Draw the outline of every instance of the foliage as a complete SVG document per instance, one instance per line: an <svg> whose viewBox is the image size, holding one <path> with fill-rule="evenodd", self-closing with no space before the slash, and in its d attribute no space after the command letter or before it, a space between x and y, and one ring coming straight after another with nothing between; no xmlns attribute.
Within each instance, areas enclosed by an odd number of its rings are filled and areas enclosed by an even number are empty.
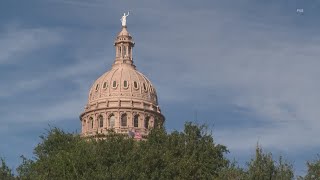
<svg viewBox="0 0 320 180"><path fill-rule="evenodd" d="M21 156L22 160L22 164L17 168L17 171L20 177L19 179L23 180L26 179L26 180L31 179L31 169L33 162L33 161L28 159L23 156Z"/></svg>
<svg viewBox="0 0 320 180"><path fill-rule="evenodd" d="M247 175L247 172L242 168L241 168L235 164L238 164L234 161L230 163L229 163L227 167L222 169L219 174L218 178L215 179L219 180L245 180Z"/></svg>
<svg viewBox="0 0 320 180"><path fill-rule="evenodd" d="M7 166L4 160L4 159L1 158L0 174L0 179L3 180L14 180L15 178L13 174L11 169Z"/></svg>
<svg viewBox="0 0 320 180"><path fill-rule="evenodd" d="M227 151L225 146L215 144L211 134L207 134L204 126L198 126L191 123L186 123L184 131L182 132L175 131L168 135L164 129L155 129L151 132L146 141L135 141L122 135L111 133L103 139L98 140L94 139L84 139L77 135L66 133L59 129L54 128L48 131L46 135L41 136L42 141L34 150L35 159L31 160L23 159L22 165L18 167L19 178L27 180L62 179L166 179L213 179L226 166L228 162L224 155Z"/></svg>
<svg viewBox="0 0 320 180"><path fill-rule="evenodd" d="M238 167L235 162L230 163L227 167L220 172L218 180L290 180L294 177L292 165L284 161L280 155L278 162L274 161L271 153L264 153L261 147L257 146L256 151L255 157L251 161L247 163L247 168L245 169Z"/></svg>
<svg viewBox="0 0 320 180"><path fill-rule="evenodd" d="M308 170L307 174L304 179L307 180L320 180L320 156L318 156L317 160L316 160L312 162L308 162L307 164Z"/></svg>
<svg viewBox="0 0 320 180"><path fill-rule="evenodd" d="M208 179L221 180L289 180L294 179L293 166L287 162L280 156L278 160L274 160L271 153L265 153L260 146L257 146L255 156L248 162L246 167L242 168L234 161L231 162L226 159L225 154L229 152L226 147L215 143L212 134L208 133L206 126L201 126L190 123L186 123L182 132L176 131L168 133L163 129L153 129L149 135L147 140L139 141L135 141L127 136L115 133L110 131L107 136L98 136L94 138L83 138L76 134L67 133L57 128L49 129L44 135L40 136L41 142L34 148L34 159L28 159L21 155L22 163L17 169L17 177L14 177L11 169L7 167L5 161L1 158L0 177L1 180L12 180L16 179L23 180L49 180L71 179L84 180L91 179L95 180L110 179ZM299 179L312 180L320 180L320 157L317 161L307 162L308 172L305 177L298 177Z"/></svg>
<svg viewBox="0 0 320 180"><path fill-rule="evenodd" d="M292 165L286 162L285 163L280 155L280 157L278 162L274 161L271 153L263 153L262 148L258 146L257 145L255 158L251 160L248 164L247 179L254 180L258 179L261 180L289 180L293 179L294 176L293 169Z"/></svg>

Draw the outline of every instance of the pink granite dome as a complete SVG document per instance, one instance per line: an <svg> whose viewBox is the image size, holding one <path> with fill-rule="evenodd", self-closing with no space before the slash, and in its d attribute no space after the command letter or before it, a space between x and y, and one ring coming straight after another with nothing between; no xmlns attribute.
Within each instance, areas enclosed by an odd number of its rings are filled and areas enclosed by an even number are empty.
<svg viewBox="0 0 320 180"><path fill-rule="evenodd" d="M106 72L95 81L90 89L89 94L88 102L83 113L79 116L82 124L82 136L94 136L100 134L105 134L112 130L118 133L122 133L129 134L133 132L143 136L148 134L150 129L162 126L165 119L160 110L158 103L157 94L155 89L151 82L147 77L137 70L133 62L132 51L134 44L133 39L127 30L126 26L123 26L121 31L117 36L114 44L116 52L116 56L113 64L111 70Z"/></svg>
<svg viewBox="0 0 320 180"><path fill-rule="evenodd" d="M156 91L154 87L148 79L143 74L136 70L133 66L126 64L120 64L115 66L109 71L105 73L95 81L89 92L89 99L88 104L94 104L98 102L104 101L107 99L112 99L117 98L131 100L139 100L144 101L147 103L151 103L158 106Z"/></svg>

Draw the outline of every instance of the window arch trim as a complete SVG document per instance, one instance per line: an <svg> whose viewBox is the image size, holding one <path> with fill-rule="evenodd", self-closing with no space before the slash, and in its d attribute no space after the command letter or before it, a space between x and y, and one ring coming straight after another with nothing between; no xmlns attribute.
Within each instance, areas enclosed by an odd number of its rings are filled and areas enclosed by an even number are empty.
<svg viewBox="0 0 320 180"><path fill-rule="evenodd" d="M117 82L118 81L113 81L112 86L112 88L116 89L118 85Z"/></svg>
<svg viewBox="0 0 320 180"><path fill-rule="evenodd" d="M143 83L143 90L147 92L148 91L147 87L145 83Z"/></svg>
<svg viewBox="0 0 320 180"><path fill-rule="evenodd" d="M133 82L134 89L138 90L139 89L138 82L136 81Z"/></svg>
<svg viewBox="0 0 320 180"><path fill-rule="evenodd" d="M105 89L109 86L108 85L106 80L103 84L103 88Z"/></svg>
<svg viewBox="0 0 320 180"><path fill-rule="evenodd" d="M133 126L135 127L139 127L139 115L135 115L133 121Z"/></svg>
<svg viewBox="0 0 320 180"><path fill-rule="evenodd" d="M127 114L125 113L121 115L121 125L122 127L126 127L127 125L127 119L128 121Z"/></svg>
<svg viewBox="0 0 320 180"><path fill-rule="evenodd" d="M126 80L124 80L123 82L123 86L126 90L129 86L128 81Z"/></svg>
<svg viewBox="0 0 320 180"><path fill-rule="evenodd" d="M144 128L148 129L149 128L150 116L147 116L144 121Z"/></svg>
<svg viewBox="0 0 320 180"><path fill-rule="evenodd" d="M109 115L108 120L108 126L109 128L113 128L115 125L115 119L116 119L114 114L113 113Z"/></svg>
<svg viewBox="0 0 320 180"><path fill-rule="evenodd" d="M102 115L100 115L98 116L99 126L100 128L104 127L104 119Z"/></svg>
<svg viewBox="0 0 320 180"><path fill-rule="evenodd" d="M90 126L92 130L94 127L94 121L92 117L90 117L89 119L89 123L92 124Z"/></svg>

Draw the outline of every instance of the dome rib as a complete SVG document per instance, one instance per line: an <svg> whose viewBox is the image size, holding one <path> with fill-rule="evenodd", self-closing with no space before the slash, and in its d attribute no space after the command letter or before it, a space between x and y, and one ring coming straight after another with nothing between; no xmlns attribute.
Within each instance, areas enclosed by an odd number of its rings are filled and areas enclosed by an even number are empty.
<svg viewBox="0 0 320 180"><path fill-rule="evenodd" d="M132 80L131 73L127 73L129 74L128 86L129 86L131 97L133 93Z"/></svg>
<svg viewBox="0 0 320 180"><path fill-rule="evenodd" d="M119 68L115 69L114 70L114 71L111 76L110 81L109 95L110 93L111 95L111 91L113 88L113 84L114 78L113 80L114 75L118 70Z"/></svg>

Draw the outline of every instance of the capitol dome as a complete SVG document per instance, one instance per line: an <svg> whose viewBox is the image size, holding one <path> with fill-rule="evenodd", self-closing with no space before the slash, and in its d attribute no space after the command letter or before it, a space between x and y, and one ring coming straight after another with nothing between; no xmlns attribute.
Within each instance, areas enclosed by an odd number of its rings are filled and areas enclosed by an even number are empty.
<svg viewBox="0 0 320 180"><path fill-rule="evenodd" d="M117 36L114 44L116 52L115 55L116 56L113 64L111 70L107 71L94 82L89 92L88 102L83 113L79 116L82 124L82 136L95 136L99 134L105 134L112 130L118 133L140 135L137 137L142 137L148 134L151 128L161 127L163 124L165 119L160 110L158 103L157 94L155 88L147 77L137 70L133 62L132 54L132 50L135 44L132 37L127 30L127 26L122 26L122 29Z"/></svg>
<svg viewBox="0 0 320 180"><path fill-rule="evenodd" d="M117 98L143 101L147 103L151 103L157 106L157 95L155 89L149 80L143 74L136 70L133 66L125 64L118 64L120 65L113 66L111 70L105 73L95 81L93 85L90 90L88 103L91 104L98 103L107 99Z"/></svg>

